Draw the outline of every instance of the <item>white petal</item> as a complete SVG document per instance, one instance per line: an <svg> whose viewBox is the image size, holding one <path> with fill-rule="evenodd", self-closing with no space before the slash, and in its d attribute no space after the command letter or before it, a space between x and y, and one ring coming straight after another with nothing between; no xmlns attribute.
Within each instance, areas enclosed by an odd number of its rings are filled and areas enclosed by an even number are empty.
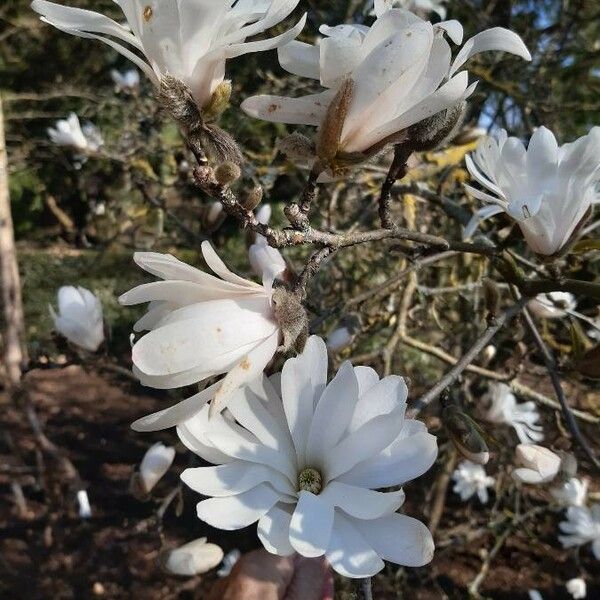
<svg viewBox="0 0 600 600"><path fill-rule="evenodd" d="M283 556L288 556L294 554L295 550L290 544L289 531L292 514L289 507L283 503L279 503L274 506L263 516L259 519L257 531L258 536L266 550L271 553Z"/></svg>
<svg viewBox="0 0 600 600"><path fill-rule="evenodd" d="M323 120L334 94L329 90L328 91L296 98L289 98L281 96L275 96L263 95L250 97L241 104L241 109L249 116L272 122L292 124L301 124L319 126Z"/></svg>
<svg viewBox="0 0 600 600"><path fill-rule="evenodd" d="M375 385L379 382L379 375L373 368L364 366L358 366L354 368L359 388L359 398Z"/></svg>
<svg viewBox="0 0 600 600"><path fill-rule="evenodd" d="M463 239L468 239L472 236L483 221L505 211L501 206L495 205L486 206L478 210L464 228Z"/></svg>
<svg viewBox="0 0 600 600"><path fill-rule="evenodd" d="M481 52L493 50L509 52L529 61L531 60L531 55L522 40L516 33L501 27L495 27L479 33L467 40L456 57L449 74L450 78L471 57Z"/></svg>
<svg viewBox="0 0 600 600"><path fill-rule="evenodd" d="M261 287L256 283L241 277L231 272L217 254L210 243L209 241L204 241L201 246L201 250L205 261L210 269L225 281L241 286L255 289Z"/></svg>
<svg viewBox="0 0 600 600"><path fill-rule="evenodd" d="M298 553L306 557L315 557L324 555L328 546L334 519L334 509L332 505L321 497L302 490L299 494L299 499L291 519L289 533L291 545Z"/></svg>
<svg viewBox="0 0 600 600"><path fill-rule="evenodd" d="M290 73L300 76L319 80L320 76L319 67L319 47L297 41L293 41L278 48L278 57L281 67Z"/></svg>
<svg viewBox="0 0 600 600"><path fill-rule="evenodd" d="M182 481L192 489L205 496L223 497L235 495L245 492L262 483L269 483L275 489L284 494L295 495L295 490L291 484L283 475L263 465L239 461L227 464L210 467L187 468L181 475Z"/></svg>
<svg viewBox="0 0 600 600"><path fill-rule="evenodd" d="M235 530L244 528L257 521L273 507L282 495L267 484L262 484L244 493L234 496L222 498L213 498L197 503L197 514L199 518L214 527L226 530Z"/></svg>
<svg viewBox="0 0 600 600"><path fill-rule="evenodd" d="M217 545L207 543L206 538L201 538L185 544L178 548L161 553L160 560L166 570L172 574L182 576L190 577L205 573L217 566L223 559L223 550Z"/></svg>
<svg viewBox="0 0 600 600"><path fill-rule="evenodd" d="M226 407L234 391L259 376L266 367L276 353L279 343L280 332L277 330L247 353L235 367L228 372L215 396L210 408L212 414Z"/></svg>
<svg viewBox="0 0 600 600"><path fill-rule="evenodd" d="M449 20L447 21L443 21L435 25L436 29L437 28L443 29L454 43L458 45L462 44L463 36L463 28L459 21L455 20Z"/></svg>
<svg viewBox="0 0 600 600"><path fill-rule="evenodd" d="M164 476L172 464L175 457L175 449L159 442L150 447L144 456L140 465L140 476L145 490L148 494L163 476Z"/></svg>
<svg viewBox="0 0 600 600"><path fill-rule="evenodd" d="M397 410L388 414L376 417L365 424L356 431L345 438L324 457L324 474L329 482L348 471L361 462L373 457L390 444L399 435L403 421L403 410Z"/></svg>
<svg viewBox="0 0 600 600"><path fill-rule="evenodd" d="M362 534L367 541L382 558L397 564L410 567L419 567L429 563L433 557L435 547L430 531L422 522L408 516L400 514L394 514L372 521L354 521L354 525Z"/></svg>
<svg viewBox="0 0 600 600"><path fill-rule="evenodd" d="M307 442L315 405L325 388L327 377L327 370L328 362L326 346L322 339L316 336L311 336L308 340L303 351L297 358L289 359L284 365L281 377L282 399L289 428L294 442L299 464L304 464L304 460Z"/></svg>
<svg viewBox="0 0 600 600"><path fill-rule="evenodd" d="M358 519L376 519L394 512L404 504L405 495L402 490L394 492L384 493L342 483L338 481L331 481L321 493L319 497L323 500L342 510L349 515Z"/></svg>
<svg viewBox="0 0 600 600"><path fill-rule="evenodd" d="M345 518L340 512L336 511L334 525L329 546L326 555L329 562L334 570L343 576L352 578L371 577L380 571L384 567L384 563L368 542L363 534L358 531L355 525L358 521Z"/></svg>
<svg viewBox="0 0 600 600"><path fill-rule="evenodd" d="M307 464L316 464L333 447L338 443L348 426L358 399L358 385L352 364L346 360L341 366L333 380L328 384L317 404L311 424L308 438L306 456Z"/></svg>

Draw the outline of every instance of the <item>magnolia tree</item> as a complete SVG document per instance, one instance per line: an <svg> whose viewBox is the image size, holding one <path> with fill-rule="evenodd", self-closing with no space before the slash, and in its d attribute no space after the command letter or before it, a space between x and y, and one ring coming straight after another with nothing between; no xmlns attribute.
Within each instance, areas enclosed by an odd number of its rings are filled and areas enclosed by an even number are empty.
<svg viewBox="0 0 600 600"><path fill-rule="evenodd" d="M116 0L124 15L120 23L102 14L40 0L31 5L44 21L69 34L103 42L132 61L154 86L156 104L179 125L196 187L206 196L206 218L212 227L229 217L251 236L248 259L259 281L237 275L224 263L208 240L200 244L207 270L198 269L168 254L137 252L133 261L156 279L122 294L122 305L148 304L148 310L132 328L133 373L142 385L163 390L196 386L196 394L133 423L134 430L146 433L175 427L182 444L209 465L185 469L181 481L204 498L197 505L197 517L214 527L234 531L256 523L258 538L270 554L325 558L340 576L361 580L361 593L370 596L370 579L389 562L409 567L425 566L434 557L434 539L427 525L403 512L404 484L427 473L438 456L438 439L417 416L425 407L439 401L445 439L451 439L462 460L450 478L459 497L487 503L498 482L484 468L495 448L487 445L487 430L509 425L522 443L511 448L514 485L541 485L549 501L568 508L560 539L565 547L591 545L600 560L600 508L587 503L587 481L577 478L573 457L548 447L540 419L540 403L559 408L578 455L599 467L560 382L558 363L539 326L553 319L571 328L583 375L598 376L597 320L576 311L578 303L598 304L600 287L590 279L569 277L567 266L599 249L591 222L600 176L600 127L562 145L542 123L525 143L500 129L482 137L464 161L472 180L463 186L473 211L443 197L425 176L395 187L417 163L419 153L444 148L460 134L477 81L468 72L473 56L492 52L497 60L533 60L518 32L495 26L464 40L462 23L445 19L452 3L376 1L365 5L365 22L321 24L314 45L296 39L306 29L306 14L287 30L279 25L303 4L298 0L225 0L155 1ZM419 289L416 273L448 260L466 261L480 259L479 281L470 284L479 291L487 320L462 356L452 356L430 341L409 335L407 323ZM249 118L300 127L277 140L277 149L307 175L303 192L284 209L285 224L272 226L261 187L243 185L253 165L232 130L222 126L223 114L238 107ZM324 308L320 273L350 250L365 247L376 255L394 250L403 267L371 290ZM61 288L53 316L57 331L89 354L103 345L102 306L88 289ZM548 372L557 401L528 387L497 360L494 336L514 323L523 323ZM227 62L275 48L291 93L233 97ZM320 194L334 196L345 187L367 196L362 175L384 160L388 166L377 191L378 224L371 229L333 204L347 228L322 226ZM412 396L407 372L394 373L393 353L401 342L452 366L418 398ZM52 140L91 158L106 152L99 131L72 115L48 131ZM223 557L218 547L199 539L161 558L170 572L188 576L214 567ZM173 462L174 449L158 444L150 448L132 482L132 493L146 498ZM462 237L450 237L434 218L417 227L415 198L424 198L440 213L462 225ZM111 73L117 91L137 97L145 93L136 71ZM390 341L383 342L368 305L377 302L396 328ZM482 396L471 416L459 382L469 375L470 388ZM338 360L359 338L373 341L353 363Z"/></svg>

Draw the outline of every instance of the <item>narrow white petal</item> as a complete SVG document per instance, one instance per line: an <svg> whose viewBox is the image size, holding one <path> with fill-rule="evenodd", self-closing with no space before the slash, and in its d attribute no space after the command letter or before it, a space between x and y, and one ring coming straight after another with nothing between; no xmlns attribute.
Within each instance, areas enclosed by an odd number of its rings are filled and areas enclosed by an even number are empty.
<svg viewBox="0 0 600 600"><path fill-rule="evenodd" d="M321 493L319 497L323 500L342 510L350 516L360 519L376 519L395 512L404 503L405 495L402 490L386 493L374 491L361 487L350 485L336 481L331 481Z"/></svg>
<svg viewBox="0 0 600 600"><path fill-rule="evenodd" d="M294 554L295 550L290 543L289 532L292 514L288 506L282 503L279 503L274 506L264 515L259 519L257 531L258 536L266 550L271 553L281 556L288 556Z"/></svg>
<svg viewBox="0 0 600 600"><path fill-rule="evenodd" d="M201 246L201 250L205 261L210 269L225 281L242 286L256 289L261 287L260 285L237 275L230 271L214 250L210 242L204 241Z"/></svg>
<svg viewBox="0 0 600 600"><path fill-rule="evenodd" d="M320 76L319 67L319 47L297 41L293 41L278 48L278 57L281 67L290 73L300 76L319 80Z"/></svg>

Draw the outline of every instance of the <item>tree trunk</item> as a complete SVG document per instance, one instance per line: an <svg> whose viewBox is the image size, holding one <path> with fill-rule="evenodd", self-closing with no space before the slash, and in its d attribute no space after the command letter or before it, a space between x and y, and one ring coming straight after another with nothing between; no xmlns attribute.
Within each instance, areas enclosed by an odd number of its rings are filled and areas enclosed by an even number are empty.
<svg viewBox="0 0 600 600"><path fill-rule="evenodd" d="M9 385L15 386L19 383L22 373L21 369L26 360L26 350L24 344L24 317L19 273L15 245L9 194L8 165L2 105L2 100L0 96L0 279L5 326L4 337L4 362Z"/></svg>

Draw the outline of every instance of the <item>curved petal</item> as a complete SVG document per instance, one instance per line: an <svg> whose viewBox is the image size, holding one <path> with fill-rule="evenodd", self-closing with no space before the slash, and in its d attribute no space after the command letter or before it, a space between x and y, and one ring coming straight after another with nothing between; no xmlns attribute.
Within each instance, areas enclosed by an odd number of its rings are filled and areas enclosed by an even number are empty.
<svg viewBox="0 0 600 600"><path fill-rule="evenodd" d="M260 285L237 275L230 271L215 251L210 242L204 241L201 246L201 250L205 261L210 269L216 274L224 280L234 284L242 286L247 288L260 289Z"/></svg>
<svg viewBox="0 0 600 600"><path fill-rule="evenodd" d="M237 461L232 463L210 467L189 468L183 471L181 478L186 485L195 491L205 496L222 497L237 495L245 492L263 483L268 483L276 490L283 494L295 495L295 490L287 478L264 465L256 464L241 461Z"/></svg>
<svg viewBox="0 0 600 600"><path fill-rule="evenodd" d="M319 47L297 41L293 41L278 48L278 59L282 68L292 74L317 80L320 80L319 60L320 54Z"/></svg>
<svg viewBox="0 0 600 600"><path fill-rule="evenodd" d="M326 553L326 557L334 570L345 577L356 578L372 577L384 567L384 563L363 535L355 526L358 521L344 517L336 511L334 525L329 546ZM367 524L373 522L368 520Z"/></svg>
<svg viewBox="0 0 600 600"><path fill-rule="evenodd" d="M214 527L226 530L235 530L244 528L257 521L277 503L281 494L265 483L239 495L222 498L211 498L197 504L197 514L199 518Z"/></svg>
<svg viewBox="0 0 600 600"><path fill-rule="evenodd" d="M379 382L379 375L373 368L364 366L358 366L354 368L355 375L357 379L359 391L359 398Z"/></svg>
<svg viewBox="0 0 600 600"><path fill-rule="evenodd" d="M403 490L388 493L378 492L332 480L321 493L319 497L323 500L342 510L353 518L370 520L377 519L394 512L404 504L405 496Z"/></svg>
<svg viewBox="0 0 600 600"><path fill-rule="evenodd" d="M394 514L376 520L366 521L353 521L354 526L381 557L387 560L403 566L414 567L419 567L427 564L432 560L435 548L431 533L423 523L413 518L400 514Z"/></svg>
<svg viewBox="0 0 600 600"><path fill-rule="evenodd" d="M294 554L295 550L290 543L289 534L290 525L292 514L288 506L282 503L278 503L271 508L266 514L261 517L258 523L257 534L263 545L268 552L281 556L288 556Z"/></svg>
<svg viewBox="0 0 600 600"><path fill-rule="evenodd" d="M291 519L289 530L290 544L301 556L309 557L323 556L328 546L334 521L334 507L322 498L307 491L300 491L299 499Z"/></svg>

